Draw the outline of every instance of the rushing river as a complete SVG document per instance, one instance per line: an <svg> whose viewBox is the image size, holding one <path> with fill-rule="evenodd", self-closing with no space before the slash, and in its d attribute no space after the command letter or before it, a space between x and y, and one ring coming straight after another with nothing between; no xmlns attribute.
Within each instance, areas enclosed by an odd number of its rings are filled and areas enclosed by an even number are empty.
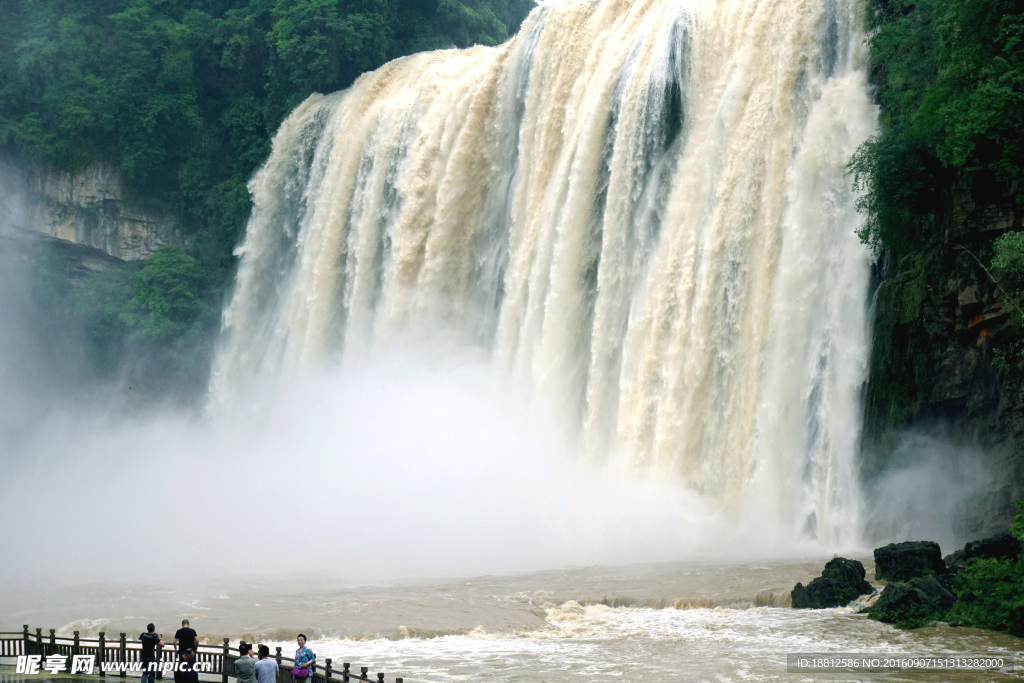
<svg viewBox="0 0 1024 683"><path fill-rule="evenodd" d="M824 559L810 561L745 564L698 563L588 568L432 582L401 582L381 587L345 587L323 580L254 580L117 587L101 584L45 591L3 591L0 611L5 629L26 623L94 636L97 632L138 634L151 619L166 638L184 617L213 642L222 636L282 646L287 655L300 629L310 635L317 655L379 671L411 681L634 681L638 683L669 681L860 680L961 681L1020 680L996 674L856 674L786 674L786 653L809 652L1024 655L1024 641L996 633L943 626L903 632L853 613L852 609L805 610L755 605L820 572Z"/></svg>

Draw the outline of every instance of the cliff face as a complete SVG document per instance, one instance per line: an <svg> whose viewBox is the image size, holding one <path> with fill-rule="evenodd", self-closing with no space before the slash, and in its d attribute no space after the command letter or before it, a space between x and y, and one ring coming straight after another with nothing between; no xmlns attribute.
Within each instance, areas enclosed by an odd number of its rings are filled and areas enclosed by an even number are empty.
<svg viewBox="0 0 1024 683"><path fill-rule="evenodd" d="M5 203L12 227L70 243L99 250L117 259L134 260L146 258L163 245L184 243L173 214L159 208L146 206L126 198L120 170L110 163L95 163L78 172L59 171L33 166L21 166L8 162L3 164L6 189Z"/></svg>
<svg viewBox="0 0 1024 683"><path fill-rule="evenodd" d="M987 482L953 507L953 529L960 543L1007 529L1013 515L1012 501L1024 496L1024 393L1018 381L1000 377L993 366L993 347L1005 329L1015 300L1009 299L998 282L999 274L985 270L993 255L993 240L1008 230L1022 230L1022 212L1008 194L994 194L981 184L959 184L948 189L943 235L896 264L885 254L877 264L878 286L876 302L873 348L865 416L865 473L869 478L890 466L897 435L910 429L928 432L976 454Z"/></svg>

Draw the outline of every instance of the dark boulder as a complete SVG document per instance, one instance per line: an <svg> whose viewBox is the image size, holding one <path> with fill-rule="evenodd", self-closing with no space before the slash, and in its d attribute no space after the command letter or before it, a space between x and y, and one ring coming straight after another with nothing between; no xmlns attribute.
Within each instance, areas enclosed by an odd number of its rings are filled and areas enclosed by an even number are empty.
<svg viewBox="0 0 1024 683"><path fill-rule="evenodd" d="M930 576L924 577L916 577L909 580L907 584L921 593L927 602L941 609L946 610L952 608L956 601L954 594L944 586L941 583L936 577Z"/></svg>
<svg viewBox="0 0 1024 683"><path fill-rule="evenodd" d="M877 601L869 608L868 613L870 618L889 623L895 622L897 614L919 608L924 601L920 593L911 586L897 582L891 582L883 590Z"/></svg>
<svg viewBox="0 0 1024 683"><path fill-rule="evenodd" d="M1002 533L984 539L972 541L966 544L964 548L945 557L944 562L949 569L958 569L971 560L975 558L1016 559L1021 553L1021 543L1017 538L1008 533Z"/></svg>
<svg viewBox="0 0 1024 683"><path fill-rule="evenodd" d="M891 581L885 588L879 598L868 611L870 618L906 628L916 628L943 618L955 602L955 597L932 576L913 578L906 582Z"/></svg>
<svg viewBox="0 0 1024 683"><path fill-rule="evenodd" d="M1009 533L1002 533L984 539L967 543L963 550L963 557L964 561L977 557L1004 559L1016 559L1021 553L1021 544L1019 540Z"/></svg>
<svg viewBox="0 0 1024 683"><path fill-rule="evenodd" d="M904 581L917 576L935 575L945 573L948 569L943 561L938 544L928 541L895 543L874 550L876 569L876 579L891 581Z"/></svg>
<svg viewBox="0 0 1024 683"><path fill-rule="evenodd" d="M837 557L827 563L821 575L805 587L798 582L791 593L791 602L793 608L824 608L844 606L860 595L872 592L872 587L865 579L865 571L861 562Z"/></svg>
<svg viewBox="0 0 1024 683"><path fill-rule="evenodd" d="M827 563L822 573L822 577L831 579L857 591L855 596L872 592L872 587L866 580L866 572L861 562L839 557L835 557Z"/></svg>

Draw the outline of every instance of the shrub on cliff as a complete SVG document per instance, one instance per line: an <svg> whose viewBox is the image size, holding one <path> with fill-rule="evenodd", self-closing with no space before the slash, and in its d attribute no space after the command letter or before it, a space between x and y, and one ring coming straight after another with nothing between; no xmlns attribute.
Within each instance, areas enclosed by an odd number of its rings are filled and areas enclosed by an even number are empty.
<svg viewBox="0 0 1024 683"><path fill-rule="evenodd" d="M955 179L971 177L1006 188L1016 187L1017 201L1024 201L1024 186L1019 182L1024 175L1024 118L1018 114L1024 106L1024 5L1016 0L873 0L870 7L872 74L882 107L881 132L862 146L850 164L857 184L865 190L861 206L867 216L862 238L873 246L892 250L897 259L937 233L945 207L944 189Z"/></svg>

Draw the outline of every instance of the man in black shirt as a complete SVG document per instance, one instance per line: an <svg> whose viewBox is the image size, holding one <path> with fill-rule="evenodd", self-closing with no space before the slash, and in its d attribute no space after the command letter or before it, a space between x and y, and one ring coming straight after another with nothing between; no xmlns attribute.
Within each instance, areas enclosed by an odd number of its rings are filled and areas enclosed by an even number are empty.
<svg viewBox="0 0 1024 683"><path fill-rule="evenodd" d="M183 653L188 649L196 650L197 644L197 632L191 628L187 619L182 620L182 627L175 634L174 639L174 643L177 647L180 658Z"/></svg>
<svg viewBox="0 0 1024 683"><path fill-rule="evenodd" d="M155 626L151 622L147 627L147 632L140 634L139 638L141 645L141 650L140 657L142 664L142 683L155 683L155 677L157 665L156 646L163 647L163 642L159 635L155 633Z"/></svg>

